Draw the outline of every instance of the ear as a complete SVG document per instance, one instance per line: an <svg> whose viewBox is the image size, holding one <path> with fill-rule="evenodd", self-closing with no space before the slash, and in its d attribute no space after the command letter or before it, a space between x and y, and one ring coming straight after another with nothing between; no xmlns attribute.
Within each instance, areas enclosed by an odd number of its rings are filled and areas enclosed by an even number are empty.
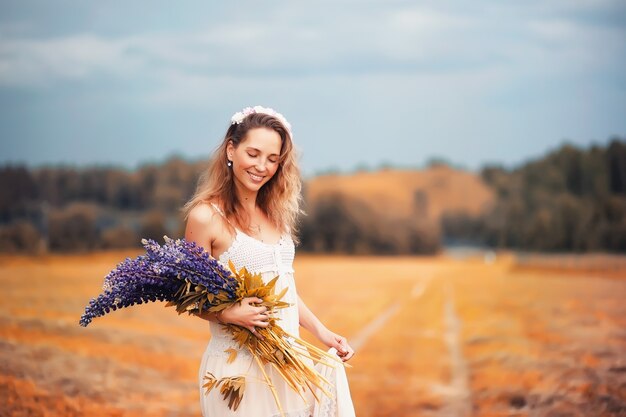
<svg viewBox="0 0 626 417"><path fill-rule="evenodd" d="M232 161L233 154L235 150L234 144L233 144L232 140L229 140L227 144L226 150L227 158L230 161Z"/></svg>

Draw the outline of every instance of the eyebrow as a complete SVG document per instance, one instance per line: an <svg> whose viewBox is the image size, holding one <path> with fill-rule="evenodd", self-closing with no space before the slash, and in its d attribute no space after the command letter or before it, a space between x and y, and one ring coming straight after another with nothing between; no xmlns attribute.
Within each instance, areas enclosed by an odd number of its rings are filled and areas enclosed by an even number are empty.
<svg viewBox="0 0 626 417"><path fill-rule="evenodd" d="M247 149L245 150L252 150L257 152L262 153L262 151L256 148L249 146L245 148ZM273 153L271 154L269 155L271 156L280 156L279 154Z"/></svg>

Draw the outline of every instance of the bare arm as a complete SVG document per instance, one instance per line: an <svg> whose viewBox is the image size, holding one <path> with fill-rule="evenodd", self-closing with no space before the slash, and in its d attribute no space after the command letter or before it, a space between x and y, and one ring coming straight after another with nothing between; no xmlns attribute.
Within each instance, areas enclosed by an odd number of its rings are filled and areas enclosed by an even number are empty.
<svg viewBox="0 0 626 417"><path fill-rule="evenodd" d="M213 211L206 206L198 205L191 210L187 221L185 231L185 240L194 242L203 248L211 256L211 248L213 240L212 236L214 227L213 224ZM203 319L214 322L221 322L217 317L222 315L220 314L205 312L197 316Z"/></svg>
<svg viewBox="0 0 626 417"><path fill-rule="evenodd" d="M322 343L329 347L334 347L344 362L348 360L354 355L354 351L345 337L339 335L329 330L315 315L304 302L300 296L298 296L298 308L300 325L310 332Z"/></svg>
<svg viewBox="0 0 626 417"><path fill-rule="evenodd" d="M212 248L219 236L223 236L225 232L222 219L208 204L199 204L190 211L185 230L185 239L194 242L203 248L210 256ZM223 323L232 323L248 329L254 334L258 336L256 327L267 327L269 324L269 316L266 312L268 307L262 306L256 306L252 304L262 302L261 299L254 297L247 297L238 303L218 313L203 312L197 316L205 320Z"/></svg>

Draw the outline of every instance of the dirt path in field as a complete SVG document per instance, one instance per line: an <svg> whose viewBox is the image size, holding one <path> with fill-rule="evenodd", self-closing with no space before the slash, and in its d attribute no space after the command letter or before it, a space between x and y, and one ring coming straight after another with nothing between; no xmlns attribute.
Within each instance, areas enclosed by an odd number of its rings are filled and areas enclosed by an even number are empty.
<svg viewBox="0 0 626 417"><path fill-rule="evenodd" d="M461 339L461 323L456 311L453 286L448 283L445 287L445 304L442 312L444 327L441 337L445 342L449 359L449 367L450 377L449 381L433 381L433 388L446 397L440 414L464 417L471 415L471 407L467 365L463 355ZM419 299L425 292L436 275L440 279L447 274L443 267L439 272L434 271L426 272L417 278L408 297L391 305L366 325L349 340L356 351L367 349L366 342L383 329L387 323L394 318L404 306L404 304L419 303Z"/></svg>
<svg viewBox="0 0 626 417"><path fill-rule="evenodd" d="M457 313L455 304L454 291L451 285L446 285L445 313L444 320L446 325L444 337L447 345L450 358L451 377L449 385L451 394L446 407L446 413L452 415L460 417L466 417L471 415L471 409L470 394L468 378L468 367L463 353L462 344L461 323Z"/></svg>
<svg viewBox="0 0 626 417"><path fill-rule="evenodd" d="M382 329L386 323L396 315L402 307L403 303L416 300L420 298L430 283L432 276L428 275L420 279L418 279L411 291L410 296L410 300L399 301L394 303L368 323L357 333L351 338L351 346L356 350L360 350L364 346L368 339L372 337L375 333Z"/></svg>
<svg viewBox="0 0 626 417"><path fill-rule="evenodd" d="M609 276L562 273L555 271L539 274L513 270L507 258L488 264L479 258L462 262L414 262L405 274L390 273L384 278L359 279L359 284L382 297L395 291L395 295L374 312L366 308L361 309L359 317L370 316L350 338L357 351L350 374L352 389L360 416L626 416L626 304L621 301L626 295L626 280ZM365 268L373 272L376 266L367 262Z"/></svg>
<svg viewBox="0 0 626 417"><path fill-rule="evenodd" d="M383 307L350 338L350 342L358 352L350 375L360 415L397 415L462 416L469 415L470 408L467 371L461 347L460 323L455 308L453 289L446 278L449 267L435 262L416 263L410 268L399 264L402 273L382 281L370 280L366 282L380 294L389 293L393 295L389 303ZM395 288L399 293L389 292Z"/></svg>

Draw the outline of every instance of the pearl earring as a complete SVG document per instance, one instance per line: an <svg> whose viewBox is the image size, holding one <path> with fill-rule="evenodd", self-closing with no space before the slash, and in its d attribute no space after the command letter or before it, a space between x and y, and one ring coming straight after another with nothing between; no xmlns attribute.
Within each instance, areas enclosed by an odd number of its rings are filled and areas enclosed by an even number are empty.
<svg viewBox="0 0 626 417"><path fill-rule="evenodd" d="M231 167L232 165L232 161L228 161L227 164L228 167Z"/></svg>

